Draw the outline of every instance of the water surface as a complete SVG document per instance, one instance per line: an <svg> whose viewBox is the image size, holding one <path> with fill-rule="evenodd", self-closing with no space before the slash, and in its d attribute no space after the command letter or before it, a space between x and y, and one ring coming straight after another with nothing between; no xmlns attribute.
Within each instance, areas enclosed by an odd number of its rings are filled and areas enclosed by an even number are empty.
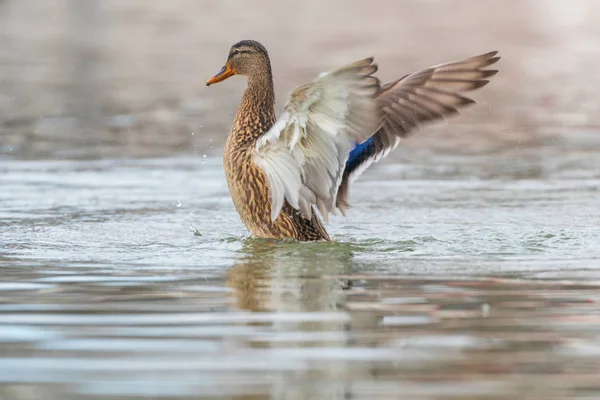
<svg viewBox="0 0 600 400"><path fill-rule="evenodd" d="M600 259L600 171L597 154L575 149L558 158L552 148L540 148L533 156L437 157L434 162L386 162L367 173L352 190L353 207L348 218L333 217L328 227L336 242L307 244L279 243L249 239L231 204L219 158L186 156L144 160L0 161L0 399L188 399L196 398L277 399L371 399L378 398L445 399L591 399L600 397Z"/></svg>

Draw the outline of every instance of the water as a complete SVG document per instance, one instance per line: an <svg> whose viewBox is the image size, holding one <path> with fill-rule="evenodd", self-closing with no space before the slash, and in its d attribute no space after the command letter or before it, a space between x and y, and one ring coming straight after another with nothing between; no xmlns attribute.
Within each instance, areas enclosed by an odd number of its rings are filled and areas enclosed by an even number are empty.
<svg viewBox="0 0 600 400"><path fill-rule="evenodd" d="M352 189L352 209L348 218L334 217L328 227L336 242L307 244L279 243L248 239L229 198L220 158L184 156L142 160L0 161L0 399L194 399L198 398L273 399L404 399L592 399L600 397L600 228L600 168L598 152L574 148L558 156L553 147L541 147L530 153L514 150L510 155L433 157L418 162L402 161L403 153L368 172Z"/></svg>

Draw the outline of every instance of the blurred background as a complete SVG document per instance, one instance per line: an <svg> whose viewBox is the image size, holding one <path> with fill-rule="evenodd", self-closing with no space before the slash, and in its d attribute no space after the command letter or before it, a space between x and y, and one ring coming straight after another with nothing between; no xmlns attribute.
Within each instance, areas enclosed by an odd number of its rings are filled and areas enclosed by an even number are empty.
<svg viewBox="0 0 600 400"><path fill-rule="evenodd" d="M600 117L598 96L600 49L600 3L594 0L488 0L425 0L331 1L309 0L298 2L257 1L131 0L125 1L63 0L1 0L0 13L0 156L24 158L65 158L158 156L179 153L218 151L227 134L244 86L243 79L232 79L216 87L206 88L203 82L223 65L230 45L242 39L257 39L266 45L272 58L279 107L293 88L313 78L317 73L372 54L379 63L381 79L392 79L417 69L497 49L503 58L492 84L473 96L481 103L447 125L436 126L426 131L440 136L419 135L405 145L432 151L483 152L528 144L559 143L568 135L567 141L595 141Z"/></svg>

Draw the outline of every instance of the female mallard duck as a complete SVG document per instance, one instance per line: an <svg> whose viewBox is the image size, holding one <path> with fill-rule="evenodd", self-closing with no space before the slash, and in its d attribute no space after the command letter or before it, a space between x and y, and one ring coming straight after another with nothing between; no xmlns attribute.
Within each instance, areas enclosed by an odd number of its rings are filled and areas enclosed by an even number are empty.
<svg viewBox="0 0 600 400"><path fill-rule="evenodd" d="M483 69L499 60L494 52L421 70L383 85L374 75L378 68L371 57L320 75L311 83L297 88L291 95L280 118L276 118L274 88L269 56L264 46L256 41L244 40L232 45L224 67L206 82L207 86L224 80L233 75L243 75L247 80L247 85L225 146L224 164L228 185L235 207L244 223L254 237L278 239L290 238L302 241L331 240L316 212L315 206L326 221L328 213L339 209L343 214L349 206L348 193L349 182L354 179L372 163L384 157L420 123L439 119L458 112L459 108L475 102L458 93L483 87L497 71Z"/></svg>

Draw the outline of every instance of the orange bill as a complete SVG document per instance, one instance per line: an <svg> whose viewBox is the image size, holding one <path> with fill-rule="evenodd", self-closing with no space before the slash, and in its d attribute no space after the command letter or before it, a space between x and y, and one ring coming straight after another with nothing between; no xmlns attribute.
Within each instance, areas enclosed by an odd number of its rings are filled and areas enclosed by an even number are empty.
<svg viewBox="0 0 600 400"><path fill-rule="evenodd" d="M227 62L224 67L218 72L206 81L206 86L210 86L211 84L220 82L234 75L235 74L231 68L229 66Z"/></svg>

